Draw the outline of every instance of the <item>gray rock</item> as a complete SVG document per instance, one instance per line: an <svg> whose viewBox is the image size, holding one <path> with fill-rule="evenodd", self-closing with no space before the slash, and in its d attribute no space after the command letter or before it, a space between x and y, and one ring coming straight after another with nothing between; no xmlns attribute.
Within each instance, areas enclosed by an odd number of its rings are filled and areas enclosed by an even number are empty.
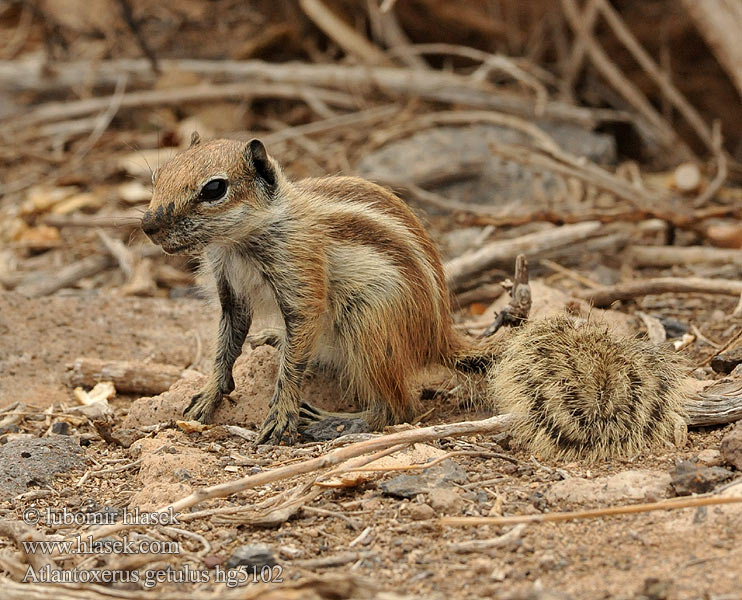
<svg viewBox="0 0 742 600"><path fill-rule="evenodd" d="M68 422L64 421L57 421L52 424L51 429L51 433L62 435L69 435L70 431L70 426Z"/></svg>
<svg viewBox="0 0 742 600"><path fill-rule="evenodd" d="M538 203L560 188L554 176L541 170L531 169L512 162L507 162L492 154L491 145L529 144L530 140L526 135L516 130L492 124L474 124L461 127L445 126L423 130L409 137L388 143L378 150L366 155L355 167L361 176L368 178L423 181L434 180L442 173L450 172L452 160L461 165L476 165L476 176L467 180L449 183L438 188L441 194L462 201L498 206L516 202ZM584 156L599 163L613 163L616 158L615 140L609 135L593 133L569 124L539 123L541 127L556 140L559 145L572 154Z"/></svg>
<svg viewBox="0 0 742 600"><path fill-rule="evenodd" d="M385 495L402 498L411 498L419 494L426 493L435 488L448 487L453 483L464 483L466 479L466 472L456 463L450 460L446 460L418 475L401 475L383 482L378 486Z"/></svg>
<svg viewBox="0 0 742 600"><path fill-rule="evenodd" d="M648 502L671 496L670 486L671 478L670 474L660 471L638 470L630 470L611 476L602 477L591 480L580 478L570 478L553 484L544 497L551 504L572 503L579 504L612 503L628 501L643 501Z"/></svg>
<svg viewBox="0 0 742 600"><path fill-rule="evenodd" d="M244 566L250 569L255 569L259 571L262 567L266 566L271 567L277 565L278 563L271 548L267 545L263 544L251 544L238 547L226 563L226 569L233 569L239 566Z"/></svg>
<svg viewBox="0 0 742 600"><path fill-rule="evenodd" d="M726 434L722 440L720 447L721 456L724 461L739 470L742 470L742 421L739 421L730 432Z"/></svg>
<svg viewBox="0 0 742 600"><path fill-rule="evenodd" d="M731 373L738 365L742 364L742 347L740 347L735 349L722 353L713 357L710 364L713 370L718 373L727 374Z"/></svg>
<svg viewBox="0 0 742 600"><path fill-rule="evenodd" d="M715 488L718 484L733 478L733 473L726 469L719 467L711 467L703 466L691 461L681 461L676 467L671 474L672 479L671 484L677 495L682 496L689 495L695 493L705 493Z"/></svg>
<svg viewBox="0 0 742 600"><path fill-rule="evenodd" d="M344 435L359 433L367 433L371 430L368 424L365 420L358 418L329 417L313 422L301 430L302 435L310 441L315 441L319 442L332 440Z"/></svg>
<svg viewBox="0 0 742 600"><path fill-rule="evenodd" d="M49 483L56 474L85 466L86 462L82 450L76 440L67 436L58 436L47 438L13 439L0 447L0 500L10 499L29 490L30 488Z"/></svg>

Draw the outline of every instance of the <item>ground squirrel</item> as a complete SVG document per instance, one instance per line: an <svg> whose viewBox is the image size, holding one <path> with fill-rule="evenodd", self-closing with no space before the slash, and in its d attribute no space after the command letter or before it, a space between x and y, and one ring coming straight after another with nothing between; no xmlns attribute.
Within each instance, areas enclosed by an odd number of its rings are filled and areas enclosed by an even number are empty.
<svg viewBox="0 0 742 600"><path fill-rule="evenodd" d="M276 443L295 440L302 408L301 383L309 364L326 364L340 374L365 411L360 414L374 429L413 418L418 412L418 399L409 388L413 374L426 365L441 364L463 371L491 370L495 388L508 378L508 367L491 366L496 353L468 341L453 329L450 300L439 253L417 217L400 198L381 186L355 177L323 177L290 182L259 140L243 141L217 140L202 144L195 134L190 147L154 173L152 201L142 220L142 230L168 253L198 253L214 278L221 309L214 366L206 385L192 400L184 416L206 423L223 396L234 390L232 368L241 351L256 312L278 312L285 326L278 344L281 358L276 386L258 441ZM553 426L531 419L532 428L546 427L553 439L555 426L568 432L557 403L550 395L539 410L555 412ZM653 374L649 356L633 373L641 380ZM619 391L627 402L644 402L646 398L629 387ZM321 418L330 414L305 405L302 414L307 418ZM668 381L669 390L656 389L657 402L672 397L673 383ZM515 382L537 385L524 374L509 387L511 399L517 396ZM516 374L523 366L512 353L504 355ZM599 417L584 420L576 413L577 426L595 427ZM626 431L605 426L597 428L597 437ZM537 349L533 360L552 361ZM675 410L674 405L656 417L663 419ZM605 418L626 421L630 413ZM549 367L543 366L540 376L549 377ZM538 349L549 347L530 337ZM603 448L611 443L601 438L596 442ZM570 377L562 367L557 376ZM652 442L653 436L635 435ZM574 401L588 400L578 393ZM570 355L569 344L561 351Z"/></svg>

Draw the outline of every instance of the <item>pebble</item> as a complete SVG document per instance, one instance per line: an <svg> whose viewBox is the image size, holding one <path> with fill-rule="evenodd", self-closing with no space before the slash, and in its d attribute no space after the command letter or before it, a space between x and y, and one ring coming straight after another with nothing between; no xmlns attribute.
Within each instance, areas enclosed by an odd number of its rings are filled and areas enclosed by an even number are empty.
<svg viewBox="0 0 742 600"><path fill-rule="evenodd" d="M409 505L409 514L411 519L418 521L427 520L431 519L435 517L435 510L431 506L427 504L422 504L414 503Z"/></svg>
<svg viewBox="0 0 742 600"><path fill-rule="evenodd" d="M742 470L742 421L739 421L731 431L726 434L722 440L720 447L720 454L723 461L733 466L738 470Z"/></svg>

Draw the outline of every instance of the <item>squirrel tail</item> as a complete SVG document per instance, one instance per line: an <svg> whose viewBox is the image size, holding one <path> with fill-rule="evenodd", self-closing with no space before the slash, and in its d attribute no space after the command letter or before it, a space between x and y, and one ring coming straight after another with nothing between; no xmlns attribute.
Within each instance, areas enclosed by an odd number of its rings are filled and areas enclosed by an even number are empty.
<svg viewBox="0 0 742 600"><path fill-rule="evenodd" d="M486 397L498 412L514 414L515 422L511 434L519 445L543 457L580 458L590 460L634 456L650 447L660 447L668 441L683 442L686 430L684 381L682 365L676 354L643 340L612 336L606 325L593 322L576 323L565 316L529 323L512 333L495 367L488 370Z"/></svg>

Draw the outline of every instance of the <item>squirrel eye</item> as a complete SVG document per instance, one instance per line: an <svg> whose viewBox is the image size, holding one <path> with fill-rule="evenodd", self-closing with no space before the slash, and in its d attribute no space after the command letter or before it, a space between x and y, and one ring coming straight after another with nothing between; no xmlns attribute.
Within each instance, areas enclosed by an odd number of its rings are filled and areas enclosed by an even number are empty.
<svg viewBox="0 0 742 600"><path fill-rule="evenodd" d="M206 183L202 188L199 195L199 200L206 201L215 201L224 197L227 190L227 182L225 179L217 178L218 179L213 179Z"/></svg>

